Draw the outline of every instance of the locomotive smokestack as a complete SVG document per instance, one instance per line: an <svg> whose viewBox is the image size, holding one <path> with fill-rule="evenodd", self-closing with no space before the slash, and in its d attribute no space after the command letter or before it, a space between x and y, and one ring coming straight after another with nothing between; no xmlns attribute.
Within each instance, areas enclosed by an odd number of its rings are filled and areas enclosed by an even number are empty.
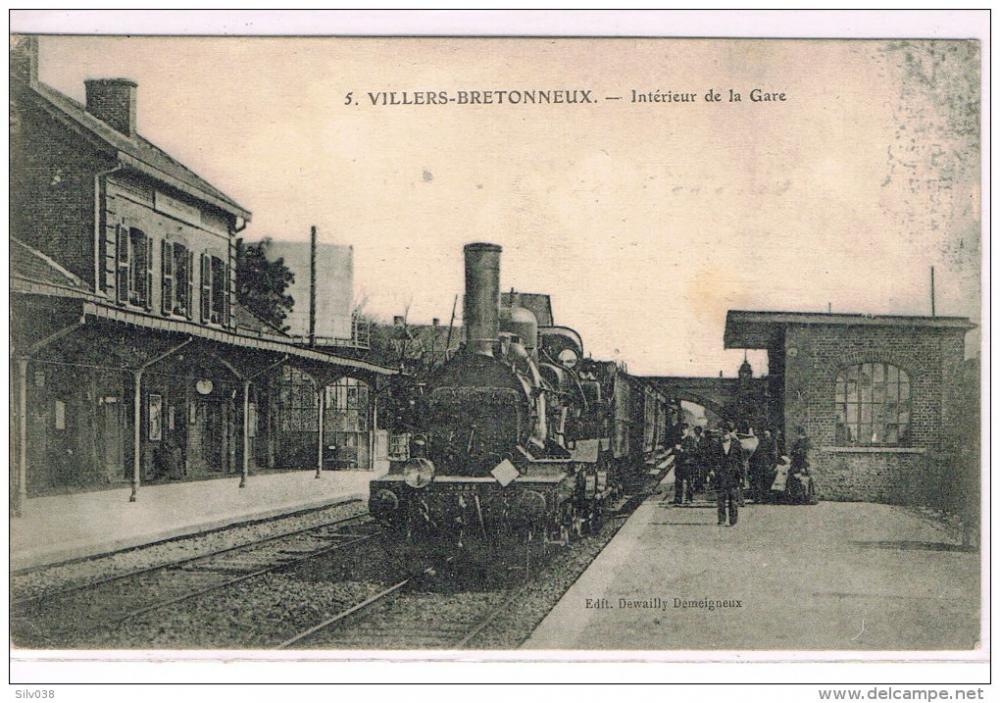
<svg viewBox="0 0 1000 703"><path fill-rule="evenodd" d="M499 337L499 313L500 291L499 283L501 246L489 243L471 243L464 246L465 268L465 292L463 313L467 348L469 352L493 356L493 347Z"/></svg>

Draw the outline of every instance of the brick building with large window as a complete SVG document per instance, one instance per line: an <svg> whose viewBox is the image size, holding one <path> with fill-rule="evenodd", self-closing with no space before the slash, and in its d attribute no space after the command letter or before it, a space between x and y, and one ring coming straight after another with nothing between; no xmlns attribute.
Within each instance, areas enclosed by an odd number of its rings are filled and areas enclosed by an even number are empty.
<svg viewBox="0 0 1000 703"><path fill-rule="evenodd" d="M960 425L970 406L979 404L963 381L965 361L965 335L975 327L968 318L754 311L728 311L724 340L725 348L764 349L769 353L765 395L771 424L781 429L790 445L798 427L804 428L813 448L810 457L821 498L850 500L871 500L895 503L938 501L954 482L961 447L956 446L959 437L975 437L978 433Z"/></svg>

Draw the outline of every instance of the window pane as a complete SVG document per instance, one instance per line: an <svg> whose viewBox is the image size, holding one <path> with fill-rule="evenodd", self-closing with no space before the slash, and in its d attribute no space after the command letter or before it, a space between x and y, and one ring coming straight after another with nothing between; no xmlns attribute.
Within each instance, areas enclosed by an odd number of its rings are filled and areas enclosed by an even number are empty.
<svg viewBox="0 0 1000 703"><path fill-rule="evenodd" d="M899 396L901 402L908 401L910 397L910 387L908 382L901 382L899 388Z"/></svg>
<svg viewBox="0 0 1000 703"><path fill-rule="evenodd" d="M860 427L861 430L859 440L859 444L866 446L872 444L872 440L873 432L872 425L868 424L862 424Z"/></svg>
<svg viewBox="0 0 1000 703"><path fill-rule="evenodd" d="M858 382L859 368L855 366L850 368L847 375L847 398L848 402L857 402L858 396L857 384Z"/></svg>
<svg viewBox="0 0 1000 703"><path fill-rule="evenodd" d="M884 405L883 414L886 422L898 422L899 405L894 401L890 400Z"/></svg>
<svg viewBox="0 0 1000 703"><path fill-rule="evenodd" d="M846 378L842 375L838 375L835 386L835 402L842 403L846 401Z"/></svg>
<svg viewBox="0 0 1000 703"><path fill-rule="evenodd" d="M886 381L890 384L894 384L898 382L898 371L897 367L891 365L887 365Z"/></svg>
<svg viewBox="0 0 1000 703"><path fill-rule="evenodd" d="M878 384L884 383L885 379L884 370L885 366L882 364L873 364L873 383Z"/></svg>
<svg viewBox="0 0 1000 703"><path fill-rule="evenodd" d="M872 409L873 423L877 425L883 425L887 422L886 413L887 409L885 405L881 404L873 404Z"/></svg>
<svg viewBox="0 0 1000 703"><path fill-rule="evenodd" d="M860 382L860 399L862 403L870 403L872 400L872 388L870 376L866 377L863 377Z"/></svg>
<svg viewBox="0 0 1000 703"><path fill-rule="evenodd" d="M861 407L860 420L862 424L871 424L872 420L872 405L868 404L862 404Z"/></svg>
<svg viewBox="0 0 1000 703"><path fill-rule="evenodd" d="M901 430L905 427L908 427L910 423L910 414L909 410L905 410L901 409L899 413L899 423Z"/></svg>
<svg viewBox="0 0 1000 703"><path fill-rule="evenodd" d="M858 419L858 404L847 404L846 411L847 423L852 425L857 423Z"/></svg>
<svg viewBox="0 0 1000 703"><path fill-rule="evenodd" d="M891 424L886 426L886 432L884 440L884 444L897 444L899 441L899 437L898 428L895 424Z"/></svg>
<svg viewBox="0 0 1000 703"><path fill-rule="evenodd" d="M848 441L849 435L846 423L846 408L842 405L838 405L835 433L835 440L837 444L842 444Z"/></svg>
<svg viewBox="0 0 1000 703"><path fill-rule="evenodd" d="M884 405L873 405L873 412L872 443L877 444L884 443L886 433L885 428L887 423L886 408Z"/></svg>
<svg viewBox="0 0 1000 703"><path fill-rule="evenodd" d="M872 402L876 404L881 404L885 402L885 385L878 384L873 387L872 396Z"/></svg>

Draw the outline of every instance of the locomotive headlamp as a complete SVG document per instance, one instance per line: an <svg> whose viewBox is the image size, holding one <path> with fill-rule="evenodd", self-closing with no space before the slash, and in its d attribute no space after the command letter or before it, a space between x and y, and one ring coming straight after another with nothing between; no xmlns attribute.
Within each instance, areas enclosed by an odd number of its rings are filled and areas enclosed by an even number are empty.
<svg viewBox="0 0 1000 703"><path fill-rule="evenodd" d="M433 479L435 472L435 468L433 462L425 458L418 457L409 459L403 467L403 479L406 484L413 488L422 488L430 484Z"/></svg>
<svg viewBox="0 0 1000 703"><path fill-rule="evenodd" d="M571 369L575 367L579 359L577 354L573 349L565 348L558 355L558 360L567 368Z"/></svg>

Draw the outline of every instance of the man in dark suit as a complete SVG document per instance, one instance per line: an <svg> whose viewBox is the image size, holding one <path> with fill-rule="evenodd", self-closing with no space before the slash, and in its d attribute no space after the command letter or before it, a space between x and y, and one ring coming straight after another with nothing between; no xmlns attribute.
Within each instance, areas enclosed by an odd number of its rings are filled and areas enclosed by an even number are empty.
<svg viewBox="0 0 1000 703"><path fill-rule="evenodd" d="M694 474L697 469L697 441L686 424L682 424L683 435L678 446L675 462L675 487L674 504L680 504L685 500L690 504L693 500L693 484Z"/></svg>
<svg viewBox="0 0 1000 703"><path fill-rule="evenodd" d="M707 449L709 445L709 438L704 434L703 429L700 425L695 425L694 430L696 444L693 481L694 492L701 493L705 490L705 480L709 470L708 464L710 460L708 454Z"/></svg>
<svg viewBox="0 0 1000 703"><path fill-rule="evenodd" d="M723 431L722 440L716 449L719 453L716 462L715 485L717 497L718 525L727 525L736 526L738 519L739 489L743 474L744 458L744 452L733 428L727 426Z"/></svg>

